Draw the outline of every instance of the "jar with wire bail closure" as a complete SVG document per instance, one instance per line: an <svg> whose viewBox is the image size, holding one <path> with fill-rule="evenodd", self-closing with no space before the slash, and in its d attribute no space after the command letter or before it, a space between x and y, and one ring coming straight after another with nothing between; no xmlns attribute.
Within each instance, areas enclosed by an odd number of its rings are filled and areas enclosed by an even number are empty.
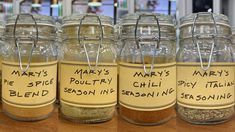
<svg viewBox="0 0 235 132"><path fill-rule="evenodd" d="M181 19L180 32L180 47L177 56L177 113L180 118L188 122L195 124L215 124L224 122L230 119L234 114L234 72L234 64L232 63L233 59L231 51L231 42L230 38L231 34L231 29L227 17L220 14L206 13L191 14L186 16Z"/></svg>
<svg viewBox="0 0 235 132"><path fill-rule="evenodd" d="M122 18L122 34L123 48L121 52L119 66L119 115L128 122L141 125L154 125L163 123L171 119L175 114L176 90L176 78L175 55L175 27L171 16L149 13L140 13L136 14L128 14Z"/></svg>
<svg viewBox="0 0 235 132"><path fill-rule="evenodd" d="M88 14L80 15L75 14L63 18L62 27L63 34L64 38L62 48L62 56L60 62L60 110L60 115L66 119L76 122L83 123L95 123L104 122L112 119L115 111L115 107L117 99L117 70L116 55L114 47L113 49L114 37L114 31L111 18L110 17L92 14Z"/></svg>
<svg viewBox="0 0 235 132"><path fill-rule="evenodd" d="M7 20L6 29L5 54L3 55L2 70L2 84L2 106L4 113L14 119L22 121L32 121L41 120L47 118L54 109L54 102L56 98L57 70L57 57L56 48L54 44L55 31L54 22L52 18L47 16L26 14L21 14L15 15L8 16Z"/></svg>

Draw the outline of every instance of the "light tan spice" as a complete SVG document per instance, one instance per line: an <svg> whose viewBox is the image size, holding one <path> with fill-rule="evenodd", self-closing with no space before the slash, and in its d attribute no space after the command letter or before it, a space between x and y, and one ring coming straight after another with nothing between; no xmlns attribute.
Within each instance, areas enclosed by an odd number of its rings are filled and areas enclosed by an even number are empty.
<svg viewBox="0 0 235 132"><path fill-rule="evenodd" d="M41 120L47 118L54 109L54 104L51 104L43 107L35 108L21 108L12 106L7 104L3 102L2 105L4 113L5 113L12 118L17 119L15 120L28 121Z"/></svg>

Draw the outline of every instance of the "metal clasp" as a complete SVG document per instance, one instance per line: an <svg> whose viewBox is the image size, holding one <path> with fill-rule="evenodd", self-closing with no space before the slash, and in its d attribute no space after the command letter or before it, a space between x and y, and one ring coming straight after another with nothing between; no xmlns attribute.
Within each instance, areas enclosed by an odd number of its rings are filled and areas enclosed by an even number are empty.
<svg viewBox="0 0 235 132"><path fill-rule="evenodd" d="M83 41L88 38L83 37L80 37L81 27L83 23L83 20L87 17L94 17L98 19L96 20L98 20L101 32L102 33L98 36L99 42L99 46L97 52L95 66L94 70L96 69L98 64L99 60L100 49L103 42L103 35L104 37L103 32L102 23L100 17L94 14L88 14L84 15L81 19L79 24L78 35L78 39L79 43L81 43L83 45L85 52L89 68L92 69L90 60L87 50L86 45Z"/></svg>
<svg viewBox="0 0 235 132"><path fill-rule="evenodd" d="M157 19L156 15L150 14L141 14L138 18L136 22L135 29L135 41L137 45L137 48L139 48L141 53L139 54L141 54L141 58L143 63L143 66L145 74L150 74L152 71L154 67L156 52L157 54L157 49L159 49L159 47L161 36L160 26L158 18ZM147 72L146 67L145 61L143 53L143 51L142 47L140 43L141 42L143 38L141 36L137 36L137 33L139 22L142 17L152 17L154 18L156 22L158 27L157 26L158 30L158 35L153 36L152 39L157 42L156 43L154 50L154 54L153 52L151 67L149 72Z"/></svg>
<svg viewBox="0 0 235 132"><path fill-rule="evenodd" d="M196 44L197 46L197 48L199 56L201 66L202 70L206 71L207 70L209 69L211 64L212 58L214 47L217 42L218 31L217 30L216 23L213 13L209 13L209 12L207 13L197 13L195 17L194 18L192 30L191 29L192 34L192 38L193 44ZM197 41L200 35L201 34L195 34L196 20L198 19L199 15L210 15L213 21L214 27L214 32L213 34L209 34L209 36L211 36L213 40L213 41L210 52L209 59L207 63L208 63L206 67L204 67L202 58L201 51L200 47Z"/></svg>
<svg viewBox="0 0 235 132"><path fill-rule="evenodd" d="M34 17L32 16L34 15L28 14L18 14L14 25L13 38L14 36L15 46L17 47L18 53L19 65L22 72L24 73L29 69L32 57L32 56L34 49L35 48L38 41L38 28L37 23ZM23 67L21 55L20 51L20 47L19 42L21 39L20 37L16 37L16 28L18 23L18 19L19 20L21 16L27 16L31 17L34 22L35 27L36 31L36 37L32 35L33 36L29 36L29 38L33 40L33 42L29 57L27 65L25 69Z"/></svg>

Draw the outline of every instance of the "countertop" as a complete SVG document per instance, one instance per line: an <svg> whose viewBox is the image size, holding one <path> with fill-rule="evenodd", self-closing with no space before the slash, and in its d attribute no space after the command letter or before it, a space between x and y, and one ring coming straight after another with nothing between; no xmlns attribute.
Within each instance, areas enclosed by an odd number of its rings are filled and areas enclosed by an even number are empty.
<svg viewBox="0 0 235 132"><path fill-rule="evenodd" d="M49 118L45 120L34 122L24 122L14 121L2 113L4 112L0 112L0 132L234 132L235 130L235 117L231 120L228 122L222 124L216 125L192 125L181 120L176 117L175 117L166 123L161 125L155 126L139 126L128 123L118 117L116 113L115 117L112 120L104 123L96 124L83 124L73 123L58 117L58 110L55 110Z"/></svg>

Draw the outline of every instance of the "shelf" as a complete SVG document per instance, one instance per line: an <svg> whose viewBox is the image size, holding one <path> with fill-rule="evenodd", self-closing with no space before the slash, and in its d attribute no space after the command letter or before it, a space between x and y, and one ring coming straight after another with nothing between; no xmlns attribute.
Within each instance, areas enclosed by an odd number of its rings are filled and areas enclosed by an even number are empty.
<svg viewBox="0 0 235 132"><path fill-rule="evenodd" d="M235 118L234 118L230 121L222 124L216 125L192 125L181 120L175 117L173 119L166 123L158 126L139 126L131 124L126 122L121 119L117 115L110 121L104 123L96 124L83 124L73 123L60 118L58 118L58 110L55 110L51 116L48 119L36 122L23 122L15 121L11 119L6 116L1 112L0 113L0 132L159 132L195 132L231 132L235 130Z"/></svg>

